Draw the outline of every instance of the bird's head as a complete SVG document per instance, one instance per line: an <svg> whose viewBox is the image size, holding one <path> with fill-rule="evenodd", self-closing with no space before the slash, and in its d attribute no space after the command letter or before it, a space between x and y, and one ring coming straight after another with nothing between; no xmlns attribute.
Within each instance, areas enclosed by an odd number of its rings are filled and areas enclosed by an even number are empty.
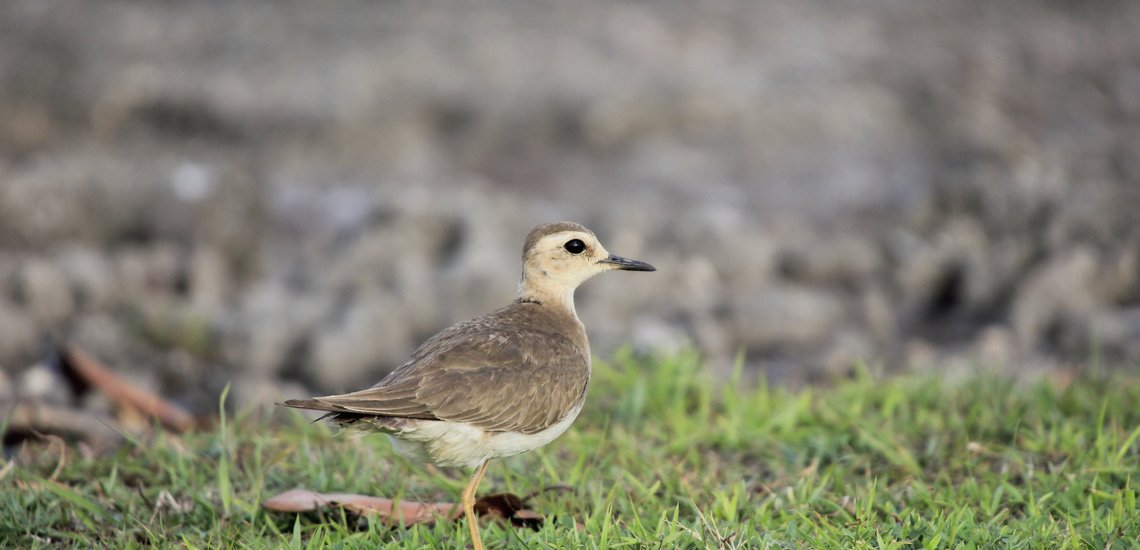
<svg viewBox="0 0 1140 550"><path fill-rule="evenodd" d="M599 273L612 270L645 271L655 271L654 267L647 263L611 254L605 249L591 230L579 224L570 222L560 222L540 225L531 231L526 240L523 251L523 271L520 286L520 297L541 302L552 299L563 301L573 310L573 292L582 282Z"/></svg>

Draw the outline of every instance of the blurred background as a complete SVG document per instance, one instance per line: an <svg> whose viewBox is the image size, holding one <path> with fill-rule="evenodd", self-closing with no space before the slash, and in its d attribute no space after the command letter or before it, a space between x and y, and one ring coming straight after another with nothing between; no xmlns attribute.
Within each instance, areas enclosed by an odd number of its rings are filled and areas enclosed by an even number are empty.
<svg viewBox="0 0 1140 550"><path fill-rule="evenodd" d="M578 293L578 310L601 358L624 345L646 353L696 347L715 371L726 372L740 353L749 369L782 383L810 383L847 375L859 360L880 371L993 369L1019 373L1079 372L1093 365L1135 369L1140 350L1140 2L751 2L305 2L4 0L0 16L0 397L53 396L52 353L67 341L141 384L198 410L216 410L220 389L229 382L237 404L266 403L315 391L336 392L374 383L424 339L452 323L509 303L516 289L523 237L537 223L570 219L590 226L612 252L656 264L655 274L615 274L589 281Z"/></svg>

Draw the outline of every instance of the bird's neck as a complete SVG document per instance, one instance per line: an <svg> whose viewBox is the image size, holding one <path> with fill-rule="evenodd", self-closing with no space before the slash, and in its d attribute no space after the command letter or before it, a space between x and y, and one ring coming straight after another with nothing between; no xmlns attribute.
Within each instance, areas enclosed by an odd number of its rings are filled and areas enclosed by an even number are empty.
<svg viewBox="0 0 1140 550"><path fill-rule="evenodd" d="M547 284L541 285L535 285L524 276L520 283L518 295L516 299L517 302L533 302L549 307L562 310L580 323L576 312L574 300L574 287Z"/></svg>

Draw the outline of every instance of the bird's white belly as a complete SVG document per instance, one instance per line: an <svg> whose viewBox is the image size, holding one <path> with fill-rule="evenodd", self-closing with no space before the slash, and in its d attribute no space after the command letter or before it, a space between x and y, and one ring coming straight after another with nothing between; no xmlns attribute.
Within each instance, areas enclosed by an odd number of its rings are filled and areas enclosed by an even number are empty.
<svg viewBox="0 0 1140 550"><path fill-rule="evenodd" d="M516 432L486 432L470 424L435 421L418 422L415 427L389 436L394 448L403 455L413 459L424 460L446 467L476 467L488 459L517 455L548 444L567 430L580 413L582 405L580 403L561 420L545 430L532 434L524 434Z"/></svg>

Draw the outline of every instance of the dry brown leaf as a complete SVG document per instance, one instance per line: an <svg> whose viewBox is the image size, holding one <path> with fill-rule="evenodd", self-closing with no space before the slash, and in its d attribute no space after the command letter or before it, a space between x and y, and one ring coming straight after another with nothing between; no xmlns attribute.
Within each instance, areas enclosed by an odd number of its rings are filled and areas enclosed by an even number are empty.
<svg viewBox="0 0 1140 550"><path fill-rule="evenodd" d="M184 409L141 387L134 385L96 360L72 346L64 347L62 355L62 366L69 378L74 378L101 391L117 404L134 409L149 417L155 418L168 429L179 432L184 432L194 427L196 423L194 417Z"/></svg>
<svg viewBox="0 0 1140 550"><path fill-rule="evenodd" d="M398 502L385 498L346 493L322 493L301 489L294 489L269 498L262 505L270 510L295 513L314 511L326 506L340 506L351 512L362 515L377 515L381 519L391 524L411 525L416 524L430 524L440 518L453 519L461 514L461 509L453 503L434 503Z"/></svg>
<svg viewBox="0 0 1140 550"><path fill-rule="evenodd" d="M487 495L476 500L475 511L478 515L507 519L514 525L535 528L539 528L545 519L543 515L525 508L525 500L516 495L509 493Z"/></svg>
<svg viewBox="0 0 1140 550"><path fill-rule="evenodd" d="M315 511L326 506L339 506L351 512L361 515L375 515L391 525L431 524L440 519L455 520L463 516L462 508L457 504L448 502L422 503L401 501L397 502L387 498L345 493L320 493L303 489L293 489L267 499L263 504L265 508L275 511L297 513ZM478 515L510 520L514 525L538 528L545 519L543 515L524 508L525 500L513 494L505 493L485 496L476 501L475 510Z"/></svg>

